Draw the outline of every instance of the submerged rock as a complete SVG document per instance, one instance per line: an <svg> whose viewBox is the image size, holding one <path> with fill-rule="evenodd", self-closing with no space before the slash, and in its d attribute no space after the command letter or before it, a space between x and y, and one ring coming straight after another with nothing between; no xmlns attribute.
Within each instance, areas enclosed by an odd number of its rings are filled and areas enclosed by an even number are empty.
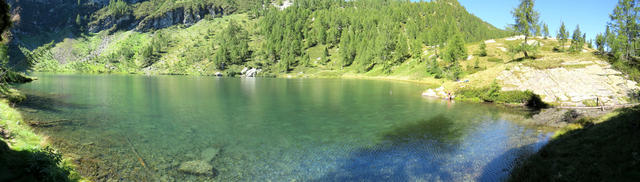
<svg viewBox="0 0 640 182"><path fill-rule="evenodd" d="M213 170L213 166L209 164L210 163L205 161L199 160L195 160L193 161L189 161L182 163L179 167L178 171L189 174L200 175L214 175Z"/></svg>
<svg viewBox="0 0 640 182"><path fill-rule="evenodd" d="M201 153L202 160L209 162L215 158L219 153L220 149L216 148L208 148L204 150Z"/></svg>

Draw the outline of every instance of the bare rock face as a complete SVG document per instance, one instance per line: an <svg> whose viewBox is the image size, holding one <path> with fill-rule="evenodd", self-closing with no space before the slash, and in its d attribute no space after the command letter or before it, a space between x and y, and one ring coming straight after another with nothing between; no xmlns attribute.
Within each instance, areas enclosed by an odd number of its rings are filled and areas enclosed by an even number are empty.
<svg viewBox="0 0 640 182"><path fill-rule="evenodd" d="M219 17L233 13L236 10L232 8L227 8L214 4L211 4L200 7L193 8L177 7L169 10L159 15L147 16L135 18L131 15L115 18L110 16L96 21L96 23L89 25L89 32L95 33L115 27L120 30L124 29L126 30L147 31L149 30L166 28L178 24L183 24L188 26L192 25L205 18L206 15L210 15L213 17Z"/></svg>
<svg viewBox="0 0 640 182"><path fill-rule="evenodd" d="M543 101L550 103L555 103L561 106L612 106L628 104L630 99L637 96L639 88L636 82L629 80L620 72L615 70L606 62L596 60L594 61L566 61L562 63L562 67L547 69L538 69L522 65L513 67L512 69L503 71L497 79L502 81L503 85L503 90L530 90L542 97Z"/></svg>
<svg viewBox="0 0 640 182"><path fill-rule="evenodd" d="M209 164L210 163L205 161L199 160L196 160L192 161L188 161L181 164L180 165L178 171L189 174L200 175L214 175L213 170L213 166Z"/></svg>

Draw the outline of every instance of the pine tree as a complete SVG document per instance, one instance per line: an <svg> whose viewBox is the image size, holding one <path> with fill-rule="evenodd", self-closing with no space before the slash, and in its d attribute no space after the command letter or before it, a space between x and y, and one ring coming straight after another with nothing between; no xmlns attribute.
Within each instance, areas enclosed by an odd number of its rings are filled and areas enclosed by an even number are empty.
<svg viewBox="0 0 640 182"><path fill-rule="evenodd" d="M556 37L559 43L560 43L560 47L559 49L560 51L564 51L564 46L568 38L569 34L569 33L566 29L564 22L562 22Z"/></svg>
<svg viewBox="0 0 640 182"><path fill-rule="evenodd" d="M604 35L600 34L597 34L595 42L596 43L596 47L598 51L599 54L603 54L604 53L604 49L606 40Z"/></svg>
<svg viewBox="0 0 640 182"><path fill-rule="evenodd" d="M515 31L525 36L524 42L521 45L520 51L524 53L525 58L529 58L528 51L535 48L529 46L527 42L529 37L535 34L539 28L538 19L539 21L539 13L534 10L534 0L521 0L519 6L512 11L515 21L514 27Z"/></svg>
<svg viewBox="0 0 640 182"><path fill-rule="evenodd" d="M483 41L482 41L479 48L478 53L479 56L483 57L487 56L486 43Z"/></svg>
<svg viewBox="0 0 640 182"><path fill-rule="evenodd" d="M550 36L549 33L548 25L546 24L547 23L543 24L543 31L544 39L546 39Z"/></svg>
<svg viewBox="0 0 640 182"><path fill-rule="evenodd" d="M230 21L228 25L218 37L220 48L218 49L214 58L214 61L218 69L225 69L225 65L238 64L243 62L250 58L250 52L248 44L249 41L248 36L248 32L245 30L234 21Z"/></svg>
<svg viewBox="0 0 640 182"><path fill-rule="evenodd" d="M619 0L617 5L613 12L610 16L611 19L610 26L613 29L611 33L614 34L615 39L610 42L616 45L612 47L613 54L620 58L628 60L629 59L636 56L639 50L635 47L639 44L638 43L640 36L640 21L638 21L640 17L639 13L640 9L638 6L638 0Z"/></svg>
<svg viewBox="0 0 640 182"><path fill-rule="evenodd" d="M576 53L577 52L582 51L583 46L584 44L582 38L582 33L581 33L579 25L577 25L576 28L573 33L570 48L570 52Z"/></svg>
<svg viewBox="0 0 640 182"><path fill-rule="evenodd" d="M450 39L449 40L445 48L443 59L449 62L450 63L454 63L459 60L461 60L467 57L468 55L464 40L460 34L456 34Z"/></svg>
<svg viewBox="0 0 640 182"><path fill-rule="evenodd" d="M326 63L330 61L329 58L330 54L329 56L328 48L329 47L325 46L323 51L322 58L321 58L323 63Z"/></svg>

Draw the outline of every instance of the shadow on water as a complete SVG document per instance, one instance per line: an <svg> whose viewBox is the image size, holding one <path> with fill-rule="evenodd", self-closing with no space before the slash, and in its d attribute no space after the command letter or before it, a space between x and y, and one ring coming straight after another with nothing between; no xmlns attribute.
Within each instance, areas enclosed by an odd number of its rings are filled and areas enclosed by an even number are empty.
<svg viewBox="0 0 640 182"><path fill-rule="evenodd" d="M62 109L86 109L91 108L87 105L77 104L63 101L64 96L50 95L34 94L28 93L30 94L26 94L26 98L24 101L17 104L18 107L24 109L24 108L29 109L45 111L49 112L62 113Z"/></svg>
<svg viewBox="0 0 640 182"><path fill-rule="evenodd" d="M438 115L429 119L417 121L394 129L393 131L383 134L383 142L375 146L366 148L359 149L351 153L336 170L314 181L413 181L417 179L444 180L449 181L454 179L452 174L444 170L448 157L444 155L455 151L461 140L463 128L457 128L452 120L442 115Z"/></svg>
<svg viewBox="0 0 640 182"><path fill-rule="evenodd" d="M514 167L519 165L530 156L536 152L545 142L538 142L511 149L496 157L483 167L482 172L476 181L487 182L500 181L504 181L508 179L510 173Z"/></svg>

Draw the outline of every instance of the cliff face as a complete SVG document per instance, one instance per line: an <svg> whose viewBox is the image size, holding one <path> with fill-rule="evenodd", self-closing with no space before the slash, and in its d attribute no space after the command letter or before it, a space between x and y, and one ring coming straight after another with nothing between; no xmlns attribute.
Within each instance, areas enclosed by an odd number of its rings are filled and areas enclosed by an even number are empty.
<svg viewBox="0 0 640 182"><path fill-rule="evenodd" d="M210 15L213 17L220 17L234 12L234 8L227 8L214 4L208 4L208 5L197 7L196 8L178 7L172 8L157 15L151 15L139 17L135 17L130 14L116 17L110 15L96 20L88 25L88 31L94 33L104 30L126 30L147 31L149 30L166 28L174 25L181 24L189 26L205 18L206 15Z"/></svg>
<svg viewBox="0 0 640 182"><path fill-rule="evenodd" d="M109 0L23 0L7 0L7 1L11 7L11 11L13 24L12 33L22 35L41 34L45 32L57 32L63 29L71 28L78 29L82 23L87 21L87 17L96 11L108 5ZM124 0L129 3L137 3L144 0ZM76 22L77 17L81 17L81 23L79 26Z"/></svg>

